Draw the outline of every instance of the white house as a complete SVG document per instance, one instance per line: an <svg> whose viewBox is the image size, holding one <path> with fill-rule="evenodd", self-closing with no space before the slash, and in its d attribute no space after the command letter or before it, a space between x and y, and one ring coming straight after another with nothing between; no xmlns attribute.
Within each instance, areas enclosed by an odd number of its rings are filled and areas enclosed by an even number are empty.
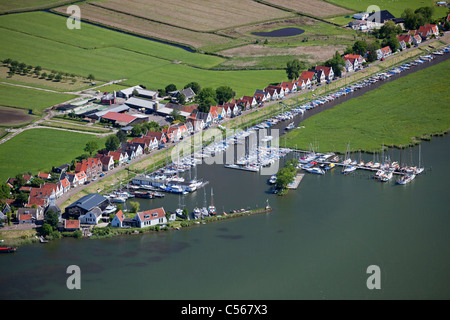
<svg viewBox="0 0 450 320"><path fill-rule="evenodd" d="M167 223L167 219L166 217L164 208L160 207L162 208L158 208L145 211L137 213L135 217L133 219L136 221L137 227L141 228Z"/></svg>
<svg viewBox="0 0 450 320"><path fill-rule="evenodd" d="M111 222L111 226L113 227L117 227L122 228L123 226L123 221L125 218L124 214L123 214L122 210L119 210L115 215Z"/></svg>
<svg viewBox="0 0 450 320"><path fill-rule="evenodd" d="M102 216L102 212L100 208L98 207L94 207L92 210L87 212L86 214L82 215L81 214L79 218L80 224L84 224L97 225L99 222Z"/></svg>

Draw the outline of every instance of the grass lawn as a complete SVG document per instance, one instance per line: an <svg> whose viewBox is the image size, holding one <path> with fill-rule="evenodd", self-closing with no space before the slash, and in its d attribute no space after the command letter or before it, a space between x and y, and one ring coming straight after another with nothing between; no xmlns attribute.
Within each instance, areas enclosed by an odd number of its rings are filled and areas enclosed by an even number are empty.
<svg viewBox="0 0 450 320"><path fill-rule="evenodd" d="M410 8L414 10L420 7L431 6L434 8L434 13L433 18L438 18L442 17L446 15L447 9L443 7L438 7L434 6L436 1L432 0L357 0L359 1L351 0L327 0L327 2L346 8L353 10L356 12L366 12L369 6L373 5L377 6L382 10L387 10L391 13L396 17L400 17L402 13L406 8Z"/></svg>
<svg viewBox="0 0 450 320"><path fill-rule="evenodd" d="M76 95L49 92L41 90L27 88L4 84L0 84L0 105L4 106L17 107L27 109L32 109L34 114L42 114L43 110L52 106L77 97Z"/></svg>
<svg viewBox="0 0 450 320"><path fill-rule="evenodd" d="M393 146L408 145L427 135L447 132L450 128L450 111L447 104L450 99L450 93L445 83L449 80L450 60L445 61L439 64L414 73L392 82L382 85L378 88L360 97L348 101L305 120L301 125L305 127L296 129L286 135L287 146L308 150L310 143L319 142L320 146L320 152L332 151L345 153L349 141L352 151L361 150L369 152L381 150L382 145Z"/></svg>
<svg viewBox="0 0 450 320"><path fill-rule="evenodd" d="M192 81L197 81L203 87L210 86L214 88L220 85L227 85L233 88L238 96L246 94L253 94L255 89L265 86L271 82L278 82L285 79L286 75L283 70L243 71L214 71L203 68L209 68L225 60L219 57L192 53L176 47L113 31L83 23L80 30L68 30L65 25L65 18L49 13L37 12L0 16L1 41L9 45L0 47L0 57L6 57L33 65L40 65L44 68L86 76L91 73L99 80L110 81L124 78L128 79L126 85L144 84L150 89L164 88L167 84L175 83L179 88ZM33 55L29 55L30 47L33 47Z"/></svg>
<svg viewBox="0 0 450 320"><path fill-rule="evenodd" d="M23 132L11 139L0 145L0 181L5 181L9 177L14 177L17 173L30 172L37 174L44 171L48 172L54 166L58 166L71 161L85 152L83 150L87 142L93 140L97 141L100 149L104 144L106 138L99 139L94 135L62 131L58 131L51 129L31 129Z"/></svg>

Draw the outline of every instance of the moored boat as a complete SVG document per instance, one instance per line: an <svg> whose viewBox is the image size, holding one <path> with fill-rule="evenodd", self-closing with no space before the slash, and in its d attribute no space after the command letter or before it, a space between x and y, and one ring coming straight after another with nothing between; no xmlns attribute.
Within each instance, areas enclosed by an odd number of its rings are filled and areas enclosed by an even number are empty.
<svg viewBox="0 0 450 320"><path fill-rule="evenodd" d="M314 167L310 168L305 168L306 171L310 173L323 175L325 172L324 170L318 167Z"/></svg>
<svg viewBox="0 0 450 320"><path fill-rule="evenodd" d="M0 246L0 253L15 253L17 250L18 249L14 247L4 246Z"/></svg>
<svg viewBox="0 0 450 320"><path fill-rule="evenodd" d="M415 178L415 174L405 174L395 181L399 184L404 185L409 183Z"/></svg>

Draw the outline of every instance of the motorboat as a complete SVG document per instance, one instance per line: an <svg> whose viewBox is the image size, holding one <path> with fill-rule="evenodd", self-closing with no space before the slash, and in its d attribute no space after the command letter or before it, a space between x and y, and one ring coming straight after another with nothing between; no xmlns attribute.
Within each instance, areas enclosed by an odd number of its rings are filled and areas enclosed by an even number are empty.
<svg viewBox="0 0 450 320"><path fill-rule="evenodd" d="M342 172L344 174L348 174L353 172L358 168L355 166L348 166L344 168Z"/></svg>
<svg viewBox="0 0 450 320"><path fill-rule="evenodd" d="M272 175L269 180L270 185L271 184L275 184L276 182L277 176L276 175Z"/></svg>
<svg viewBox="0 0 450 320"><path fill-rule="evenodd" d="M404 185L409 183L414 179L416 175L414 174L405 174L396 181L398 185L399 184Z"/></svg>
<svg viewBox="0 0 450 320"><path fill-rule="evenodd" d="M305 168L306 171L310 173L323 175L325 172L324 170L318 167L314 167L310 168Z"/></svg>

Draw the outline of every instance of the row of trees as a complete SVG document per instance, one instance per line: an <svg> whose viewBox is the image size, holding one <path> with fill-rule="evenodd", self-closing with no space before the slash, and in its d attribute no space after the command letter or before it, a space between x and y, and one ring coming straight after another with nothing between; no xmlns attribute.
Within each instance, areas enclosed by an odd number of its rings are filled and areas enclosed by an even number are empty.
<svg viewBox="0 0 450 320"><path fill-rule="evenodd" d="M42 79L53 80L57 81L66 80L70 78L72 82L76 82L76 75L72 73L64 72L53 70L47 72L43 71L42 67L38 65L34 67L23 62L21 62L8 58L1 61L9 68L8 75L12 76L15 74L23 74L21 75L33 74ZM95 80L94 74L89 74L87 79L91 81Z"/></svg>
<svg viewBox="0 0 450 320"><path fill-rule="evenodd" d="M228 101L234 97L235 93L231 87L227 86L221 86L215 89L209 87L203 88L196 82L190 82L184 86L184 89L191 88L196 95L195 100L198 104L199 111L204 112L209 112L210 107L213 105L222 104ZM174 84L169 84L163 89L158 89L160 96L164 96L170 92L177 91L177 86ZM184 105L186 102L184 95L180 94L177 99L178 104ZM176 117L176 111L172 116Z"/></svg>

